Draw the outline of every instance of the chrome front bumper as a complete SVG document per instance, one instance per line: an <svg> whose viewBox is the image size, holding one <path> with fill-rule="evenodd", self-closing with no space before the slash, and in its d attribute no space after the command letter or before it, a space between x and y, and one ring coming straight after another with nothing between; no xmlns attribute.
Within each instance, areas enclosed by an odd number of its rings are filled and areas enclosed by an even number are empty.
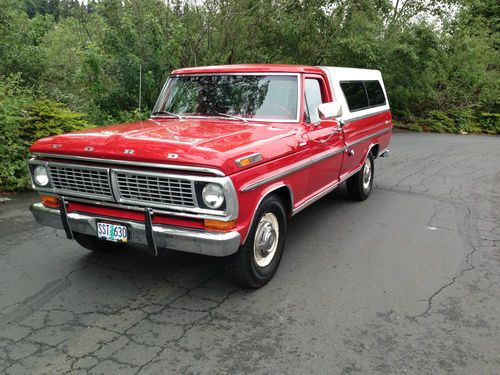
<svg viewBox="0 0 500 375"><path fill-rule="evenodd" d="M211 232L202 230L181 228L164 225L153 224L151 227L155 245L159 248L162 248L220 257L231 255L239 249L240 243L240 236L238 232ZM133 244L148 245L146 229L146 224L139 222L110 217L93 216L74 212L69 212L67 215L67 220L70 230L73 232L97 236L96 226L96 222L100 220L110 220L128 227L129 243ZM63 221L60 210L45 207L40 203L36 203L29 207L35 219L39 224L64 230Z"/></svg>

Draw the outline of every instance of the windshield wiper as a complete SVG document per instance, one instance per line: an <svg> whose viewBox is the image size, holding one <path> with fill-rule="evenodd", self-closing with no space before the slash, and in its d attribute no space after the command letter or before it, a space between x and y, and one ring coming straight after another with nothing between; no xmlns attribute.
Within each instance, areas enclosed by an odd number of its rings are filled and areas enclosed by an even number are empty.
<svg viewBox="0 0 500 375"><path fill-rule="evenodd" d="M152 113L152 116L157 116L155 115L163 114L171 116L176 117L179 119L183 119L182 116L179 115L171 112L165 111L156 111Z"/></svg>
<svg viewBox="0 0 500 375"><path fill-rule="evenodd" d="M221 116L235 119L244 121L245 122L249 121L245 118L239 116L227 114L225 113L219 113L221 112L217 113L217 115Z"/></svg>

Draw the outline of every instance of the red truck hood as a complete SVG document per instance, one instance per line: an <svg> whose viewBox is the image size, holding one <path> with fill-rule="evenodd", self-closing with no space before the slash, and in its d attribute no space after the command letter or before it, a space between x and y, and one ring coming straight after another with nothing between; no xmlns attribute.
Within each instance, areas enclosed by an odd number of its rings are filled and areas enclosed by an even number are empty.
<svg viewBox="0 0 500 375"><path fill-rule="evenodd" d="M246 123L234 120L208 119L155 119L144 121L101 127L44 138L35 142L31 148L31 153L42 153L59 154L109 159L211 167L219 169L228 175L242 169L235 164L235 159L257 152L261 153L263 157L261 163L294 151L300 141L301 125L281 124Z"/></svg>

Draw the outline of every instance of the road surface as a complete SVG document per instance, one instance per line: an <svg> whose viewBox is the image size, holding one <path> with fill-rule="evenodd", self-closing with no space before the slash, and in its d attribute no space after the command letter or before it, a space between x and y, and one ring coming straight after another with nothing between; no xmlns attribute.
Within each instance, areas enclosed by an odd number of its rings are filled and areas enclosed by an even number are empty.
<svg viewBox="0 0 500 375"><path fill-rule="evenodd" d="M291 220L286 248L278 273L266 287L256 291L243 290L226 279L219 259L173 252L155 258L137 250L96 257L66 238L62 231L37 226L27 208L37 198L34 193L19 194L0 206L0 374L85 374L182 373L233 374L237 373L338 374L500 374L500 137L396 133L393 138L390 157L375 160L375 185L369 200L359 203L348 201L344 185Z"/></svg>

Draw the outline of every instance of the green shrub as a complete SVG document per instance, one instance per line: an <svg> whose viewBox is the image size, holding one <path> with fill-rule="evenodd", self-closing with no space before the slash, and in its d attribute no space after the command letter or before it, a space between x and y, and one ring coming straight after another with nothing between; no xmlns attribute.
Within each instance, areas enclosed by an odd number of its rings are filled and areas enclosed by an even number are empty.
<svg viewBox="0 0 500 375"><path fill-rule="evenodd" d="M401 128L416 131L423 131L441 133L457 133L461 134L468 133L475 133L500 134L500 114L496 113L477 113L470 109L462 109L460 110L454 110L447 112L437 110L429 111L427 115L417 118L411 115L395 122L395 126Z"/></svg>
<svg viewBox="0 0 500 375"><path fill-rule="evenodd" d="M479 118L481 126L481 127L486 133L491 134L500 134L500 113L488 113L484 112L479 115Z"/></svg>
<svg viewBox="0 0 500 375"><path fill-rule="evenodd" d="M29 187L29 178L27 174L27 161L29 157L29 148L34 141L44 137L87 128L91 126L87 121L83 120L83 116L68 109L62 104L46 100L35 100L33 93L30 89L23 88L19 76L11 76L6 78L0 76L0 190L8 191L21 190Z"/></svg>
<svg viewBox="0 0 500 375"><path fill-rule="evenodd" d="M418 124L414 123L416 124L410 124L408 127L409 130L418 132L422 132L423 130L422 126Z"/></svg>
<svg viewBox="0 0 500 375"><path fill-rule="evenodd" d="M132 122L144 120L148 119L150 112L149 110L139 111L139 109L128 111L121 111L114 115L106 115L102 117L100 123L104 125Z"/></svg>
<svg viewBox="0 0 500 375"><path fill-rule="evenodd" d="M438 110L434 110L429 112L429 116L424 120L422 120L423 126L425 130L440 133L453 133L457 132L456 125L454 119L449 116L448 114Z"/></svg>
<svg viewBox="0 0 500 375"><path fill-rule="evenodd" d="M21 133L23 139L31 143L38 139L50 136L79 130L87 128L91 126L88 122L83 119L83 115L72 111L68 109L61 103L54 102L47 100L38 100L25 108L26 115L23 119Z"/></svg>

